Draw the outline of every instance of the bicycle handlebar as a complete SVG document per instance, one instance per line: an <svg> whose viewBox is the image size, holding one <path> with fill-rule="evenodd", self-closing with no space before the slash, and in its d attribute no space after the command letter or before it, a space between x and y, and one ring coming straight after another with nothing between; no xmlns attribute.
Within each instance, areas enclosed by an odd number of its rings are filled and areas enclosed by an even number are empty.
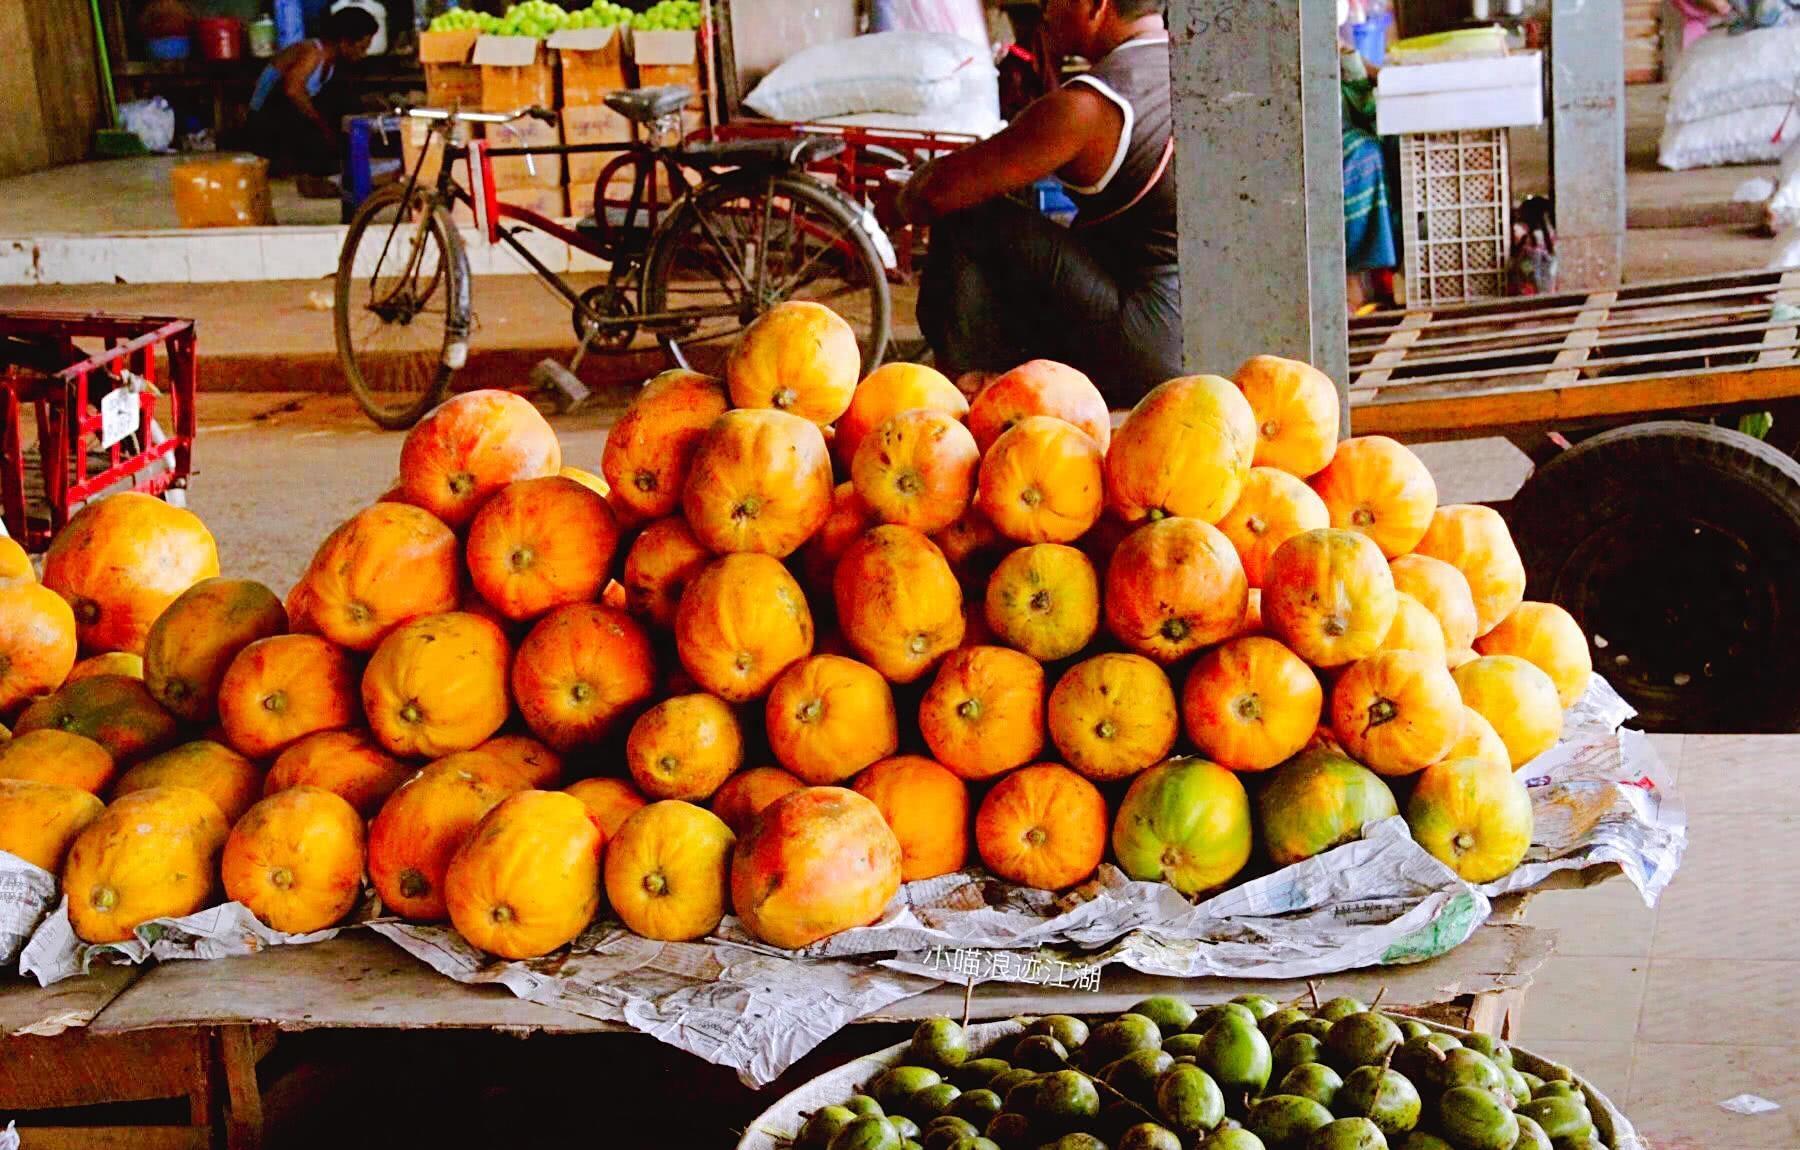
<svg viewBox="0 0 1800 1150"><path fill-rule="evenodd" d="M395 113L405 117L430 121L493 124L513 122L525 118L537 119L549 125L558 124L558 114L554 111L537 106L518 109L510 112L472 112L454 108L450 109L402 105L395 108Z"/></svg>

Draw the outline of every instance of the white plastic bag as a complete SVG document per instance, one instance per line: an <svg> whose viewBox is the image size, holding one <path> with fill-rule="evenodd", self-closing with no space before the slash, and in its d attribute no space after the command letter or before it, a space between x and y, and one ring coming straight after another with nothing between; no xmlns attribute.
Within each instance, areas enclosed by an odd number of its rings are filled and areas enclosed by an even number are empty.
<svg viewBox="0 0 1800 1150"><path fill-rule="evenodd" d="M172 107L165 98L159 96L148 99L128 102L119 108L120 125L138 137L150 152L165 152L171 149L175 133L175 115Z"/></svg>
<svg viewBox="0 0 1800 1150"><path fill-rule="evenodd" d="M1800 144L1794 144L1783 155L1776 190L1765 205L1767 221L1770 231L1779 233L1800 226Z"/></svg>
<svg viewBox="0 0 1800 1150"><path fill-rule="evenodd" d="M1682 52L1669 93L1667 123L1674 124L1691 122L1739 110L1793 102L1800 83L1800 26L1781 26L1734 35L1721 31L1710 33Z"/></svg>
<svg viewBox="0 0 1800 1150"><path fill-rule="evenodd" d="M917 32L886 32L818 45L795 54L766 76L744 100L745 105L760 115L783 121L815 121L823 118L875 112L921 115L949 110L964 92L965 74L973 70L994 78L998 74L986 47L954 35Z"/></svg>
<svg viewBox="0 0 1800 1150"><path fill-rule="evenodd" d="M1730 164L1775 162L1800 135L1800 111L1785 103L1775 105L1747 108L1688 122L1666 124L1661 140L1658 162L1665 168L1681 170Z"/></svg>

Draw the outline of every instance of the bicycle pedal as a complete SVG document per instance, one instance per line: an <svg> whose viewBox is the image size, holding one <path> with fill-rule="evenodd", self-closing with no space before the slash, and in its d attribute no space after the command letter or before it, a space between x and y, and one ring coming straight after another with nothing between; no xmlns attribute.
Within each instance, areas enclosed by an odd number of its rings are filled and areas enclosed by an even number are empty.
<svg viewBox="0 0 1800 1150"><path fill-rule="evenodd" d="M558 410L565 413L576 408L590 397L591 392L574 373L556 360L547 358L535 364L528 375L538 390L555 393Z"/></svg>

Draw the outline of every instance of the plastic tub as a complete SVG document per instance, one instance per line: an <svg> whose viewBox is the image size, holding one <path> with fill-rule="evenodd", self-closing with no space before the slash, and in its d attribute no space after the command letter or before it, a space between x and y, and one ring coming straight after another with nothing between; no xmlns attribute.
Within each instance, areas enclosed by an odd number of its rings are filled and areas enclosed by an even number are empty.
<svg viewBox="0 0 1800 1150"><path fill-rule="evenodd" d="M244 53L243 25L238 20L228 17L202 17L195 22L194 39L199 46L201 56L208 61L229 61L241 58Z"/></svg>
<svg viewBox="0 0 1800 1150"><path fill-rule="evenodd" d="M146 49L149 59L162 62L186 60L190 57L192 45L187 35L176 35L150 38L146 42Z"/></svg>

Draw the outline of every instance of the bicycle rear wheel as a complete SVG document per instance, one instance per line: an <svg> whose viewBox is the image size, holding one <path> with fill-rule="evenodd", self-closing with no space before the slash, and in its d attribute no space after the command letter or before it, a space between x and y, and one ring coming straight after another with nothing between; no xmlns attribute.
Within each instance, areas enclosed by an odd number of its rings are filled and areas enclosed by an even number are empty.
<svg viewBox="0 0 1800 1150"><path fill-rule="evenodd" d="M351 392L371 419L386 429L407 429L443 399L466 348L470 309L469 273L459 234L429 191L418 187L403 203L404 187L394 186L376 193L360 208L349 227L336 278L335 320L338 352Z"/></svg>
<svg viewBox="0 0 1800 1150"><path fill-rule="evenodd" d="M849 322L857 336L865 374L883 361L890 331L891 301L884 265L856 207L829 188L804 175L742 172L705 184L675 208L653 239L645 266L641 299L643 314L676 313L671 319L644 321L680 365L718 374L732 341L747 324L779 302L806 299L829 306ZM724 314L680 316L681 311L713 308Z"/></svg>

